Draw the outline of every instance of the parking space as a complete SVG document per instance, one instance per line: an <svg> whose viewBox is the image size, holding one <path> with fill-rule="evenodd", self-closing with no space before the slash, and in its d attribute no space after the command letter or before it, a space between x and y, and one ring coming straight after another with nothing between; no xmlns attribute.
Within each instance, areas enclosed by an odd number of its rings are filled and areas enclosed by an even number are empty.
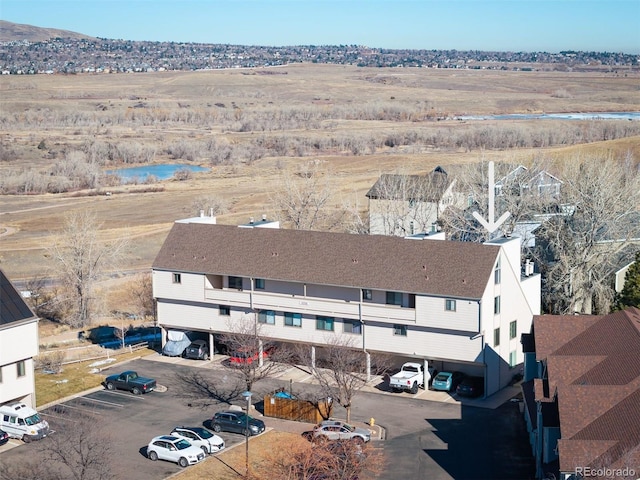
<svg viewBox="0 0 640 480"><path fill-rule="evenodd" d="M158 480L181 470L178 465L163 461L152 462L146 458L146 446L153 437L170 433L175 426L204 426L216 410L221 410L224 406L208 409L202 409L190 406L180 394L176 377L192 369L179 362L149 361L140 359L127 363L126 369L136 370L142 375L155 378L159 385L167 387L162 391L156 391L141 395L134 395L125 391L109 391L101 389L42 410L40 415L49 422L53 435L65 428L71 428L74 419L84 412L98 416L98 425L111 440L114 458L119 460L113 464L112 478L129 478L132 472L136 472L136 478L142 480ZM14 439L0 448L1 453L0 462L38 461L44 459L39 442L48 442L46 438L29 444ZM223 432L219 435L224 439L227 449L244 441L244 436L236 434Z"/></svg>
<svg viewBox="0 0 640 480"><path fill-rule="evenodd" d="M461 399L446 392L421 390L416 394L391 392L386 389L384 379L376 376L355 398L352 410L352 422L363 425L374 418L375 424L384 428L386 440L380 444L387 456L387 472L380 478L510 478L497 469L501 464L492 452L497 448L506 459L514 451L524 460L509 473L520 472L526 477L528 465L526 432L521 429L523 421L507 400L518 392L515 386L487 399ZM146 445L155 436L170 433L174 426L208 426L208 421L216 411L228 408L228 403L199 409L181 394L178 377L184 376L195 368L209 370L212 377L223 382L229 370L222 362L226 357L218 356L209 362L157 355L139 359L102 373L115 373L121 369L130 369L157 380L159 391L137 396L125 391L96 390L41 411L55 432L82 413L96 414L100 420L100 426L111 439L115 459L113 478L127 478L133 471L140 480L165 478L182 469L177 465L165 461L152 462L146 458ZM310 372L300 367L287 367L278 377L260 381L255 390L265 392L293 383L298 392L315 389ZM0 447L0 462L14 462L22 459L36 461L42 457L38 442L27 444L11 439L8 445ZM456 462L456 458L463 458L477 439L482 439L478 447L488 458L473 454L475 472L463 470ZM264 418L267 427L299 433L309 429L310 425ZM227 449L244 442L243 435L221 432ZM343 407L336 406L334 413L335 418L346 418ZM500 431L489 427L494 424L502 426ZM490 476L482 477L482 471L490 472Z"/></svg>

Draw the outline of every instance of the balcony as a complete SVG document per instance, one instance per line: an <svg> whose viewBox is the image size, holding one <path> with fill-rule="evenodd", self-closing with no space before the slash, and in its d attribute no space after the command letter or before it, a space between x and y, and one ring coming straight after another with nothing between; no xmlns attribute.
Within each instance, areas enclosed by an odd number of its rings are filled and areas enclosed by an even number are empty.
<svg viewBox="0 0 640 480"><path fill-rule="evenodd" d="M299 313L306 315L322 315L353 319L361 319L365 321L399 321L415 322L416 318L415 308L406 308L394 305L368 303L313 297L261 292L255 292L235 290L223 289L205 289L205 299L220 304L249 309L283 311ZM360 307L362 307L362 316L360 316ZM253 296L253 305L250 303Z"/></svg>

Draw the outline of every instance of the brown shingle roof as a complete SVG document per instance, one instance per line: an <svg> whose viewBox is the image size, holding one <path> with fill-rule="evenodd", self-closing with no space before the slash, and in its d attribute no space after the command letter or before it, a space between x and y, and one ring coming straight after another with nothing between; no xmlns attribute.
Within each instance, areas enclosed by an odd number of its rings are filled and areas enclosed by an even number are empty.
<svg viewBox="0 0 640 480"><path fill-rule="evenodd" d="M551 397L556 388L562 438L559 442L560 470L565 472L574 471L576 467L590 467L598 468L619 465L630 452L640 450L640 309L632 308L603 316L534 316L534 329L537 359L546 359Z"/></svg>
<svg viewBox="0 0 640 480"><path fill-rule="evenodd" d="M446 172L441 169L437 168L425 175L382 174L366 195L369 198L391 200L413 200L425 202L439 202L447 188L451 183Z"/></svg>
<svg viewBox="0 0 640 480"><path fill-rule="evenodd" d="M267 279L364 288L473 299L480 299L490 278L499 250L498 246L438 240L414 240L378 235L361 235L293 230L258 228L243 228L225 225L175 223L153 264L154 269L199 273L241 276Z"/></svg>

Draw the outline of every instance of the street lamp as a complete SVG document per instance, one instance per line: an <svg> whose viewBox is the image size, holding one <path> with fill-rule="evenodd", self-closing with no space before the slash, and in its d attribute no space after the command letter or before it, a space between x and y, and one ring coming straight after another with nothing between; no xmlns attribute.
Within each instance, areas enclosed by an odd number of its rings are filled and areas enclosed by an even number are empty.
<svg viewBox="0 0 640 480"><path fill-rule="evenodd" d="M245 478L248 479L249 477L249 442L248 444L250 434L249 423L249 413L251 405L251 398L252 394L249 390L242 393L242 396L246 398L247 405L246 410L246 414L245 421L246 419L245 432L245 461L246 471Z"/></svg>

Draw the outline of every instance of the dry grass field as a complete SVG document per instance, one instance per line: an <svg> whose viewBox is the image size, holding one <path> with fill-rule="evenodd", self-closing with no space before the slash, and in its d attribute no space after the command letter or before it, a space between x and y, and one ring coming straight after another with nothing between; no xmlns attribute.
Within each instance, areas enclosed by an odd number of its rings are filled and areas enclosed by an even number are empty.
<svg viewBox="0 0 640 480"><path fill-rule="evenodd" d="M285 170L319 158L334 182L332 205L338 206L347 201L366 210L366 193L381 172L425 173L436 166L490 160L526 163L542 157L558 161L582 151L621 155L628 151L640 159L640 136L573 146L506 149L468 148L440 148L432 145L386 146L360 153L349 147L354 139L412 132L449 136L474 125L449 118L454 115L512 113L623 111L640 111L640 90L637 76L606 73L506 72L475 70L377 69L324 65L297 65L268 70L244 70L72 76L44 75L0 78L0 177L21 172L44 171L74 151L99 142L153 151L153 163L189 163L211 167L211 171L183 180L162 181L162 191L148 192L142 184L107 188L114 194L90 196L81 191L53 194L0 196L0 266L11 279L27 279L41 273L56 274L46 249L63 224L66 212L90 208L101 219L103 239L126 236L132 239L125 263L128 269L148 269L174 220L197 215L194 200L207 195L225 200L229 211L218 217L218 223L235 224L263 214L276 218L271 201ZM265 143L298 139L313 143L313 139L344 138L345 148L298 155L287 152L280 155L213 163L216 147L187 160L175 156L176 145L204 145L212 142L235 148L258 141ZM481 121L489 132L508 126L522 130L539 128L540 121ZM544 126L558 131L576 126L559 120ZM121 166L117 156L99 165L104 169ZM593 123L582 121L580 128L586 132Z"/></svg>

